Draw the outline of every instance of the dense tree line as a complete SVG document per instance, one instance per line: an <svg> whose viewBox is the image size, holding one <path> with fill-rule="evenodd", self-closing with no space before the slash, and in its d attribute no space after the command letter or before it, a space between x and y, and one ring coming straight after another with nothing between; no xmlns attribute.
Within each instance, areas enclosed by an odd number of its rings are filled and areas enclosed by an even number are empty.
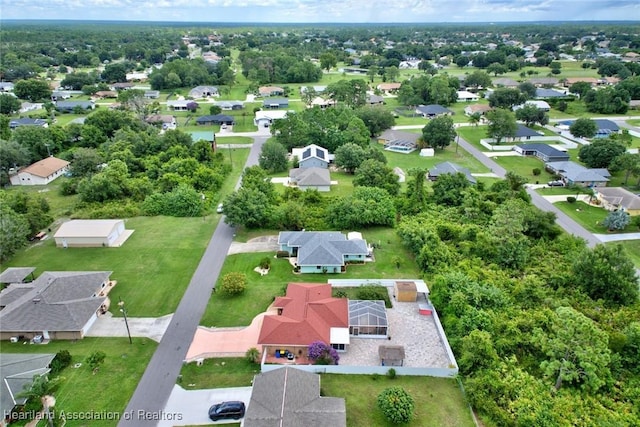
<svg viewBox="0 0 640 427"><path fill-rule="evenodd" d="M315 82L319 81L322 76L322 72L320 68L305 59L292 49L274 49L267 51L262 51L248 50L240 52L239 59L242 65L242 72L245 77L260 84L277 83L294 83Z"/></svg>

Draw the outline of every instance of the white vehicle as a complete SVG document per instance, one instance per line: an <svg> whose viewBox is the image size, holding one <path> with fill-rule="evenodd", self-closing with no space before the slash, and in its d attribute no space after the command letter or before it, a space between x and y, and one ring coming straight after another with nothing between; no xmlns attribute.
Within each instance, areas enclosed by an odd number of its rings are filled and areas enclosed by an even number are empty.
<svg viewBox="0 0 640 427"><path fill-rule="evenodd" d="M221 202L217 207L216 212L220 214L223 213L223 205Z"/></svg>

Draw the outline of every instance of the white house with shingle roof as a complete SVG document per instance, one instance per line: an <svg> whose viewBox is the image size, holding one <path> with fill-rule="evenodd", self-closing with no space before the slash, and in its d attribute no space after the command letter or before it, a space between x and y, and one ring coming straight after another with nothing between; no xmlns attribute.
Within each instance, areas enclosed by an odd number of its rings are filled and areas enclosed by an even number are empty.
<svg viewBox="0 0 640 427"><path fill-rule="evenodd" d="M100 314L108 309L109 301L106 295L113 284L110 280L111 271L86 272L70 271L60 271L58 272L45 272L32 282L28 283L12 284L0 292L0 339L7 340L14 336L21 336L32 338L37 335L41 335L46 339L82 339Z"/></svg>
<svg viewBox="0 0 640 427"><path fill-rule="evenodd" d="M300 168L309 168L314 167L323 168L327 168L330 162L330 158L328 150L315 144L311 144L299 149L292 149L292 157L297 157Z"/></svg>
<svg viewBox="0 0 640 427"><path fill-rule="evenodd" d="M289 175L291 184L296 185L301 190L305 191L309 189L314 189L321 192L326 192L330 191L330 185L331 183L329 169L318 167L311 167L309 168L297 168L291 169Z"/></svg>
<svg viewBox="0 0 640 427"><path fill-rule="evenodd" d="M29 166L19 170L16 174L10 176L10 181L12 185L46 185L62 175L68 170L69 162L52 156L41 160Z"/></svg>

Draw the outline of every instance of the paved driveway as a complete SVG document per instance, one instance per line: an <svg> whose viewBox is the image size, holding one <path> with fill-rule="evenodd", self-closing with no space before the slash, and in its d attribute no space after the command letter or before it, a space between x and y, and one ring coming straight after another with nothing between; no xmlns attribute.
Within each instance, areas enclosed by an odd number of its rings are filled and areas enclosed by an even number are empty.
<svg viewBox="0 0 640 427"><path fill-rule="evenodd" d="M213 425L233 423L238 422L233 420L225 420L214 422L208 418L208 410L213 404L224 401L241 400L248 407L251 395L252 387L243 387L197 390L185 390L181 386L176 384L174 386L166 406L164 410L161 414L163 419L158 422L158 427L163 427L203 425Z"/></svg>

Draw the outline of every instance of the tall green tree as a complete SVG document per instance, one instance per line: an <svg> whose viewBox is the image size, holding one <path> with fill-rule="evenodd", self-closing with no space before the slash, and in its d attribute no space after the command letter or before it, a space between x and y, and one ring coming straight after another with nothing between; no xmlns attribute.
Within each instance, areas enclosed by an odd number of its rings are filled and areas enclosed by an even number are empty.
<svg viewBox="0 0 640 427"><path fill-rule="evenodd" d="M429 120L422 130L423 140L433 147L443 149L450 145L452 141L454 141L457 135L454 127L453 120L450 116L440 116Z"/></svg>
<svg viewBox="0 0 640 427"><path fill-rule="evenodd" d="M363 148L358 145L351 143L347 143L338 148L335 152L334 162L338 167L342 168L349 173L353 173L365 159L365 152Z"/></svg>
<svg viewBox="0 0 640 427"><path fill-rule="evenodd" d="M572 269L573 274L572 281L594 300L602 299L607 303L613 305L632 305L638 301L638 288L639 284L633 264L621 245L598 245L592 249L586 249L577 259Z"/></svg>
<svg viewBox="0 0 640 427"><path fill-rule="evenodd" d="M5 261L15 254L21 248L26 245L29 232L29 225L27 220L21 215L17 213L12 209L0 197L0 261Z"/></svg>
<svg viewBox="0 0 640 427"><path fill-rule="evenodd" d="M609 366L610 358L610 351L608 347L608 335L597 326L592 320L570 307L559 307L556 311L556 316L550 329L547 333L537 330L535 336L540 345L541 349L548 358L540 366L546 376L554 380L554 386L557 391L565 384L577 385L588 390L596 391L604 385L610 376Z"/></svg>
<svg viewBox="0 0 640 427"><path fill-rule="evenodd" d="M626 147L620 142L606 138L598 138L590 144L582 146L579 151L579 159L591 168L608 168L616 158L626 153Z"/></svg>
<svg viewBox="0 0 640 427"><path fill-rule="evenodd" d="M503 108L496 108L486 113L486 117L489 123L487 130L487 134L490 138L494 138L496 140L496 144L500 144L503 139L515 137L517 129L516 119L513 113Z"/></svg>
<svg viewBox="0 0 640 427"><path fill-rule="evenodd" d="M259 157L259 166L271 173L278 173L287 170L288 166L288 153L285 147L277 141L269 140L262 147L261 153Z"/></svg>
<svg viewBox="0 0 640 427"><path fill-rule="evenodd" d="M400 189L400 184L398 180L398 176L394 174L392 169L385 164L375 159L367 159L362 162L356 170L353 182L353 186L364 186L382 188L394 196L397 195Z"/></svg>
<svg viewBox="0 0 640 427"><path fill-rule="evenodd" d="M576 137L581 138L592 138L596 133L597 129L597 125L594 120L587 118L579 118L571 124L569 129L572 134Z"/></svg>
<svg viewBox="0 0 640 427"><path fill-rule="evenodd" d="M50 100L52 91L46 81L34 79L28 79L17 81L14 87L14 92L17 97L21 99L26 99L31 102L35 102L43 100Z"/></svg>
<svg viewBox="0 0 640 427"><path fill-rule="evenodd" d="M6 93L2 93L0 96L0 114L4 114L9 115L15 113L19 111L21 107L21 103L16 97Z"/></svg>
<svg viewBox="0 0 640 427"><path fill-rule="evenodd" d="M489 98L489 106L496 108L510 109L517 105L523 104L526 100L526 97L520 90L512 88L496 88L491 94Z"/></svg>
<svg viewBox="0 0 640 427"><path fill-rule="evenodd" d="M329 71L329 70L337 65L337 58L334 53L330 52L324 52L319 56L320 66L321 68L326 70Z"/></svg>

